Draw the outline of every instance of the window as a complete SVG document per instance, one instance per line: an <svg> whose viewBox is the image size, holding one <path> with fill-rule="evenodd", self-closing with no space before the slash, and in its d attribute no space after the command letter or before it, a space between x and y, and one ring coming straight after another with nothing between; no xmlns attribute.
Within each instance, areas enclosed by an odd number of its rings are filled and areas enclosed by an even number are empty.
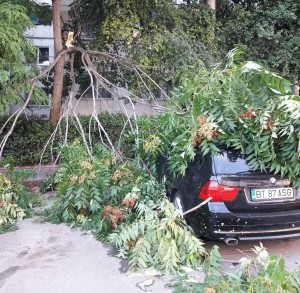
<svg viewBox="0 0 300 293"><path fill-rule="evenodd" d="M37 54L37 63L40 65L49 65L49 47L38 47Z"/></svg>
<svg viewBox="0 0 300 293"><path fill-rule="evenodd" d="M111 93L101 86L95 77L93 77L93 83L95 91L95 98L98 99L113 99L113 97ZM89 74L88 76L87 72L84 72L82 75L84 82L80 87L80 92L84 91L84 93L83 97L86 98L93 98L92 88L90 87L88 88L90 89L86 90L87 86L90 86L90 79Z"/></svg>
<svg viewBox="0 0 300 293"><path fill-rule="evenodd" d="M112 94L103 88L98 87L98 97L104 99L110 99L112 98Z"/></svg>
<svg viewBox="0 0 300 293"><path fill-rule="evenodd" d="M89 22L91 23L84 23L82 27L82 38L86 40L91 40L95 39L96 35L95 30L95 26L94 22Z"/></svg>

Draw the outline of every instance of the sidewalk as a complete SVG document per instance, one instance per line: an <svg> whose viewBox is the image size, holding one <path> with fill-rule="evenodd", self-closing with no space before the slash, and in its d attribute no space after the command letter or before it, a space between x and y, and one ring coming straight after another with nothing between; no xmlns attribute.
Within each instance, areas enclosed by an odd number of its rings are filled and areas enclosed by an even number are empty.
<svg viewBox="0 0 300 293"><path fill-rule="evenodd" d="M0 253L0 293L40 293L100 293L104 292L111 293L140 293L145 291L152 292L173 292L164 286L175 276L162 276L158 275L146 276L127 276L127 270L128 264L125 260L115 257L116 251L113 246L96 241L93 235L78 228L72 230L64 224L56 225L49 223L43 223L40 218L35 217L18 222L19 230L0 235L1 248ZM142 287L145 280L148 286Z"/></svg>
<svg viewBox="0 0 300 293"><path fill-rule="evenodd" d="M128 261L116 257L117 251L112 245L102 243L96 240L90 231L84 231L79 228L71 229L65 224L56 225L43 221L42 217L34 216L17 223L18 230L0 235L0 293L82 293L100 293L104 292L111 293L128 293L155 292L161 293L174 291L164 286L176 276L151 274L143 276L127 274L128 266ZM37 177L31 179L27 182L37 183L56 170L49 166L43 166ZM54 197L53 191L42 194L48 207L52 205Z"/></svg>

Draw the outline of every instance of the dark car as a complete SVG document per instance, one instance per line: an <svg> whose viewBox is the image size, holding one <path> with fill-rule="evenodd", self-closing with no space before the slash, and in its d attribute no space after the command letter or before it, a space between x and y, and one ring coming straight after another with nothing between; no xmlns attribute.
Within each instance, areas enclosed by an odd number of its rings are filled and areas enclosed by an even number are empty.
<svg viewBox="0 0 300 293"><path fill-rule="evenodd" d="M211 196L211 200L207 204L185 216L188 223L198 235L209 238L224 241L228 244L237 244L239 240L250 240L284 238L300 236L300 192L292 188L290 180L267 172L253 171L239 152L222 147L219 155L202 157L199 153L188 166L185 176L168 182L168 187L171 199L176 207L183 212L193 208Z"/></svg>

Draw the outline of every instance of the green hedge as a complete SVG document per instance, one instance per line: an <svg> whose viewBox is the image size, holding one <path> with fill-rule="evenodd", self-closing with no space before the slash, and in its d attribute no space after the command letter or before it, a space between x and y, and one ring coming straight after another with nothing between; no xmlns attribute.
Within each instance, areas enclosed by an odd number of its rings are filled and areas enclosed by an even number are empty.
<svg viewBox="0 0 300 293"><path fill-rule="evenodd" d="M9 162L19 166L30 165L34 165L39 163L42 151L55 128L55 126L50 120L41 120L41 118L35 117L27 117L24 116L20 117L12 134L6 144L3 155L5 164ZM124 125L125 117L122 113L116 113L112 114L107 112L103 112L98 115L98 117L113 143L117 144L119 140L119 137ZM82 139L76 127L76 120L69 118L69 124L68 141L72 141L75 139ZM59 143L63 141L65 132L65 120L62 124L54 140L53 148L54 150L54 159L56 156ZM92 143L101 142L99 130L93 119L91 126L91 133ZM88 134L89 128L90 116L79 116L81 123L86 134ZM52 163L52 158L50 144L45 151L43 158L42 163L47 164ZM130 146L130 143L122 141L121 150L126 152ZM11 125L9 123L0 136L0 140L1 140ZM7 119L7 117L0 117L0 125L3 125ZM105 142L107 142L103 133L101 133Z"/></svg>

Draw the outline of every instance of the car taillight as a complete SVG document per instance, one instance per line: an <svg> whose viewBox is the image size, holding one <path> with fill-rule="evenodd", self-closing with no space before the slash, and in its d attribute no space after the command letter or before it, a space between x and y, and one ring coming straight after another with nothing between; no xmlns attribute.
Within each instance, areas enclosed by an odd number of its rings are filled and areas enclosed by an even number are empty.
<svg viewBox="0 0 300 293"><path fill-rule="evenodd" d="M205 200L209 198L210 197L212 198L211 201L231 201L235 199L238 193L239 189L238 187L235 187L223 185L219 185L217 181L208 181L203 187L200 192L199 196L200 198Z"/></svg>

